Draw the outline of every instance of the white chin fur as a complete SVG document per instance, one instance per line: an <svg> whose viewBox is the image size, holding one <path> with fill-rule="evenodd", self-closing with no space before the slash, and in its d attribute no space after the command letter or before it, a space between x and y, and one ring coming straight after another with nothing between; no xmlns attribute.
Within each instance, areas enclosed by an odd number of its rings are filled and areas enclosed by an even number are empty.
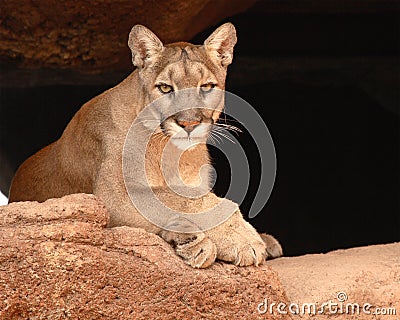
<svg viewBox="0 0 400 320"><path fill-rule="evenodd" d="M171 141L178 149L182 150L186 150L191 148L197 145L198 144L203 142L203 139L190 139L176 138L172 138Z"/></svg>
<svg viewBox="0 0 400 320"><path fill-rule="evenodd" d="M181 150L185 150L195 146L196 145L200 143L204 143L206 142L207 130L209 126L208 124L201 124L193 130L190 135L192 137L189 139L187 132L176 125L175 130L177 130L175 134L172 135L171 141L175 146Z"/></svg>

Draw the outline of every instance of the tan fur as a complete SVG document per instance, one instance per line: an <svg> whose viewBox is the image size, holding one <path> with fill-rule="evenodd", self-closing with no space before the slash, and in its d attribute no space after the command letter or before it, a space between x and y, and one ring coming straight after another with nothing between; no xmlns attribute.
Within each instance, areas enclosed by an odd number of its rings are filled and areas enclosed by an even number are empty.
<svg viewBox="0 0 400 320"><path fill-rule="evenodd" d="M176 90L198 87L205 83L212 82L220 89L224 90L227 66L232 62L233 48L236 42L236 34L233 25L225 24L216 30L205 42L203 46L197 46L187 43L177 43L165 46L161 42L151 31L142 26L135 26L130 33L129 44L132 51L132 60L137 69L117 86L94 98L82 106L70 122L59 140L43 149L25 161L18 170L13 180L10 192L10 202L32 200L41 201L74 193L92 193L104 200L111 216L110 227L124 225L143 228L150 232L158 234L174 245L177 253L189 264L194 267L206 267L213 263L216 258L243 266L260 264L268 256L278 256L282 254L279 244L275 239L268 238L267 246L251 225L244 221L239 210L224 223L210 230L193 234L181 234L163 230L146 220L133 206L126 191L122 174L122 155L125 138L132 123L143 108L162 95L156 85L161 82L171 84ZM183 211L196 212L203 207L208 207L220 200L211 192L199 200L190 200L175 195L169 192L160 168L162 151L169 138L168 132L178 127L172 118L166 123L167 133L159 133L152 136L146 154L145 164L147 177L152 188L162 196L166 203ZM179 162L179 173L185 183L195 185L199 183L199 171L202 166L209 163L208 151L205 144L199 144L184 153ZM204 123L217 120L223 105L211 112L206 110L202 115Z"/></svg>

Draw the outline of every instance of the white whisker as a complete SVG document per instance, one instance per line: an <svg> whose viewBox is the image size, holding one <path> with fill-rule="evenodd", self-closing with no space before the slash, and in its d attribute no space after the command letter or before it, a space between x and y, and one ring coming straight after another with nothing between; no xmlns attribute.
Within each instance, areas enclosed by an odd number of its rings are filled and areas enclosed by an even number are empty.
<svg viewBox="0 0 400 320"><path fill-rule="evenodd" d="M220 123L217 123L213 125L216 127L220 127L230 131L237 132L241 132L243 131L239 128L235 126L231 125L224 124Z"/></svg>
<svg viewBox="0 0 400 320"><path fill-rule="evenodd" d="M215 134L221 136L225 138L231 142L235 144L237 143L230 137L226 134L225 134L220 131L214 131Z"/></svg>
<svg viewBox="0 0 400 320"><path fill-rule="evenodd" d="M212 135L208 135L208 138L212 143L216 144L216 141Z"/></svg>
<svg viewBox="0 0 400 320"><path fill-rule="evenodd" d="M218 144L222 143L222 138L217 135L216 132L210 131L210 134L215 140Z"/></svg>

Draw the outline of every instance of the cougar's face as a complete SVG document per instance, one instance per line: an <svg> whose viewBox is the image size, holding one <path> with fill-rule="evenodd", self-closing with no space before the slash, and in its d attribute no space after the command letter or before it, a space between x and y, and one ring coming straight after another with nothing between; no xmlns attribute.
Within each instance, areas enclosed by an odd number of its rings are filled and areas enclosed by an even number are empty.
<svg viewBox="0 0 400 320"><path fill-rule="evenodd" d="M163 134L170 137L172 142L179 148L184 149L193 144L200 143L205 143L213 124L218 118L224 104L223 92L225 81L225 75L215 74L211 68L207 67L207 63L202 62L205 58L202 54L201 49L191 46L182 47L178 46L166 48L167 53L170 57L169 61L175 61L166 65L158 74L155 78L152 87L152 99L158 99L156 111L160 121L160 129Z"/></svg>
<svg viewBox="0 0 400 320"><path fill-rule="evenodd" d="M226 69L232 58L233 47L236 42L235 30L231 24L226 24L216 30L201 47L187 43L177 43L164 46L152 32L141 26L135 31L135 26L132 30L129 43L133 54L133 62L139 69L139 75L146 93L145 104L150 106L152 121L158 120L158 127L155 133L169 137L172 143L181 149L185 149L196 143L205 143L213 125L217 120L224 106L224 95L223 91L225 87Z"/></svg>

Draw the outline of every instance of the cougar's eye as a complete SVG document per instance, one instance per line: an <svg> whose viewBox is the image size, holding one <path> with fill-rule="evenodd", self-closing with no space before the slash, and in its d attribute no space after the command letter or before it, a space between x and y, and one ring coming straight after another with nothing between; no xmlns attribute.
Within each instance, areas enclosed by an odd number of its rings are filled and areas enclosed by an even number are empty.
<svg viewBox="0 0 400 320"><path fill-rule="evenodd" d="M201 91L206 93L212 91L212 89L217 85L212 83L209 83L201 85Z"/></svg>
<svg viewBox="0 0 400 320"><path fill-rule="evenodd" d="M170 93L174 91L172 86L165 84L158 84L160 85L156 85L156 86L162 94L165 94Z"/></svg>

